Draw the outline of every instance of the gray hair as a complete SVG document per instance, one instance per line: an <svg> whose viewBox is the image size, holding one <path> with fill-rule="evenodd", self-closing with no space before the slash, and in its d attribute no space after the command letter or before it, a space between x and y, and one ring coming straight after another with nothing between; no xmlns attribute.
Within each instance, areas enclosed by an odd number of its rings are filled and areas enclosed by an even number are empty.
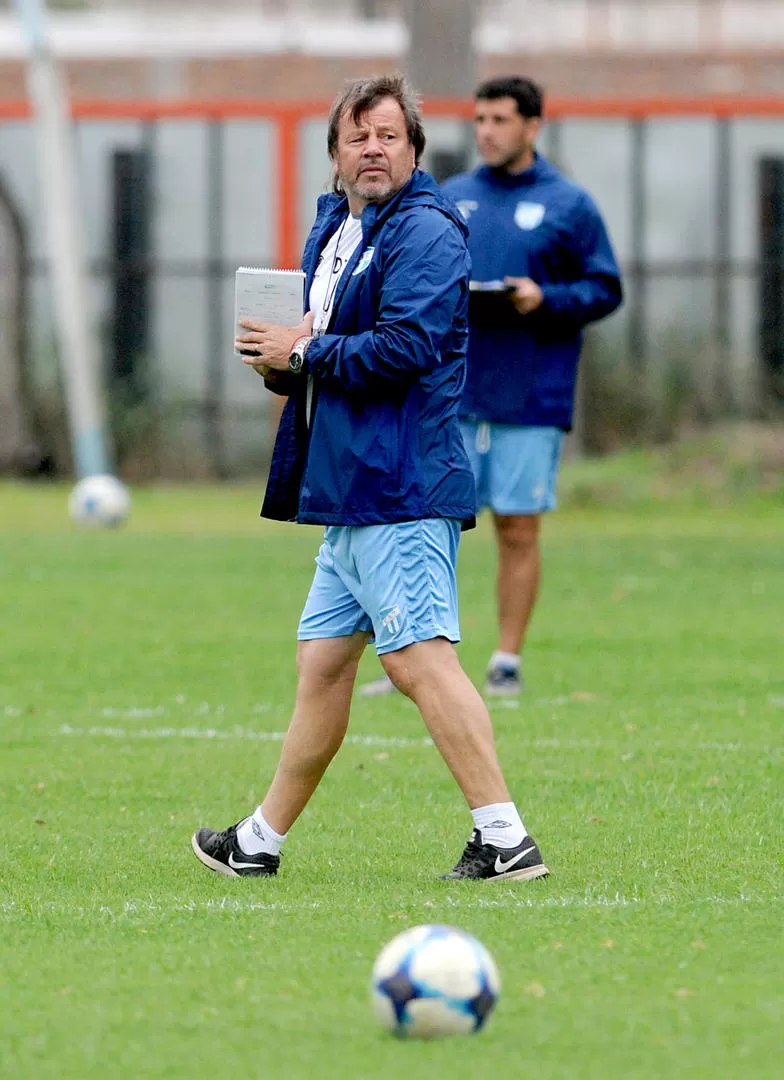
<svg viewBox="0 0 784 1080"><path fill-rule="evenodd" d="M341 118L346 114L356 123L361 116L376 106L381 100L390 97L397 101L403 113L409 141L415 152L415 164L418 165L425 148L426 142L419 99L403 75L398 72L390 75L363 77L348 81L333 103L329 116L327 142L329 156L334 159L338 142L338 129ZM335 186L336 192L341 190Z"/></svg>

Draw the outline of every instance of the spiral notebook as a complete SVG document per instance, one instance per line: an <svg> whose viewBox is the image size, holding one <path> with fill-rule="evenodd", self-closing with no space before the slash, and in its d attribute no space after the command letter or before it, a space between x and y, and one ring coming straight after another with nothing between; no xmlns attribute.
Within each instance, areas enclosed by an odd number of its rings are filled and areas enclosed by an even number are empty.
<svg viewBox="0 0 784 1080"><path fill-rule="evenodd" d="M235 337L243 331L239 324L241 319L250 318L286 326L294 326L302 322L305 275L302 271L273 269L258 267L241 266L235 272Z"/></svg>

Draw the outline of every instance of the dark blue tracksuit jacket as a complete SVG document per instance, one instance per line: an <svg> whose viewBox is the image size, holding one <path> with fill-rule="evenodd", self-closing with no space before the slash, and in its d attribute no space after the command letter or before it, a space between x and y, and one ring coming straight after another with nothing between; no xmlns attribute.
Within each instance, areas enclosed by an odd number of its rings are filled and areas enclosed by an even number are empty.
<svg viewBox="0 0 784 1080"><path fill-rule="evenodd" d="M465 221L429 175L417 169L408 184L384 206L369 205L362 214L362 239L340 279L327 332L309 345L304 374L285 377L286 402L276 439L262 514L273 519L332 525L368 525L441 517L473 523L475 508L474 481L459 429L458 410L465 380L470 262L467 250ZM319 198L317 217L303 253L307 300L321 252L349 211L346 198L327 194ZM308 424L307 375L312 379L312 401Z"/></svg>
<svg viewBox="0 0 784 1080"><path fill-rule="evenodd" d="M531 278L542 287L544 301L537 311L521 317L506 298L471 295L467 383L460 411L461 418L508 424L571 428L576 374L584 326L612 313L622 301L621 275L602 219L591 197L539 155L532 167L516 176L485 166L447 180L442 187L456 202L468 224L473 281L503 280L506 276Z"/></svg>

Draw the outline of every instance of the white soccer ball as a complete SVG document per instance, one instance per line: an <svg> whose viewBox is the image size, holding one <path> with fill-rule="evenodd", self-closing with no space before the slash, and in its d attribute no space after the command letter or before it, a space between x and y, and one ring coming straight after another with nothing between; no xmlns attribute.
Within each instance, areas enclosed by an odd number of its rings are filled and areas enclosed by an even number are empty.
<svg viewBox="0 0 784 1080"><path fill-rule="evenodd" d="M80 524L93 526L116 527L123 523L130 510L130 496L125 486L114 476L107 474L99 474L86 477L79 481L72 490L69 501L69 509L72 519Z"/></svg>
<svg viewBox="0 0 784 1080"><path fill-rule="evenodd" d="M500 991L500 980L494 960L486 948L469 934L451 926L423 925L405 931L389 942L378 955L373 969L372 982L373 1007L377 1017L388 1030L401 1037L429 1038L475 1033L483 1027L495 1005Z"/></svg>

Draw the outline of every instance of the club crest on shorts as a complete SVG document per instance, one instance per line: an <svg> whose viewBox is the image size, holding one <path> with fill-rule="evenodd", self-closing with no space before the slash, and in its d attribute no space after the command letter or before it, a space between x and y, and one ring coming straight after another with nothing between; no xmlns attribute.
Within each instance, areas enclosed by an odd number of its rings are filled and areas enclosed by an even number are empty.
<svg viewBox="0 0 784 1080"><path fill-rule="evenodd" d="M536 229L541 223L545 217L546 207L542 204L522 201L518 203L515 210L514 219L517 226L524 231L530 231Z"/></svg>
<svg viewBox="0 0 784 1080"><path fill-rule="evenodd" d="M395 604L390 608L384 609L380 612L381 620L383 626L390 636L396 636L402 630L404 618L399 605Z"/></svg>
<svg viewBox="0 0 784 1080"><path fill-rule="evenodd" d="M356 267L353 272L352 276L356 276L363 272L369 265L373 256L375 248L373 247L368 247L363 253Z"/></svg>

